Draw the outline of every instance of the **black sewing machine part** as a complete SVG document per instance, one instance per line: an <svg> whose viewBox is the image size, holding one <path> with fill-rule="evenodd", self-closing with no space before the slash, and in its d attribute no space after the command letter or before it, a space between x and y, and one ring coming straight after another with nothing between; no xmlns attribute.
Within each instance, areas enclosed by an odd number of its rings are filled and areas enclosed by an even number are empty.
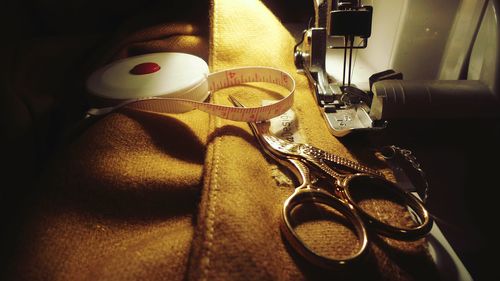
<svg viewBox="0 0 500 281"><path fill-rule="evenodd" d="M386 120L410 118L415 119L441 119L472 118L476 119L497 117L499 113L498 110L498 99L488 86L483 82L475 80L442 80L420 81L390 80L383 80L373 83L372 88L373 98L369 115L374 120Z"/></svg>

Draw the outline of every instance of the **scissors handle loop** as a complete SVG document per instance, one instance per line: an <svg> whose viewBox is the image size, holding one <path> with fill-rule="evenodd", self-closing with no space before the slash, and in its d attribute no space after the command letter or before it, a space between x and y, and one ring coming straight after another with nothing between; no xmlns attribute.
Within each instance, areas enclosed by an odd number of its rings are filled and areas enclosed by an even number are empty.
<svg viewBox="0 0 500 281"><path fill-rule="evenodd" d="M385 236L399 240L410 241L419 239L426 235L432 229L433 221L421 200L410 193L403 190L393 183L382 178L368 174L354 174L347 177L343 180L344 192L346 198L356 209L366 223L378 233ZM360 199L354 196L353 189L359 187L373 189L375 193L380 194L389 193L397 199L399 203L407 209L409 213L417 217L414 220L416 225L412 227L408 227L396 226L377 218L368 212L359 204Z"/></svg>
<svg viewBox="0 0 500 281"><path fill-rule="evenodd" d="M302 187L295 190L294 194L287 199L283 205L282 216L280 227L283 234L290 245L293 249L309 262L323 268L329 269L356 263L363 259L367 251L368 238L366 230L361 218L357 213L354 207L349 203L333 196L325 191L311 187ZM337 258L330 257L317 252L310 248L297 233L294 226L296 222L293 215L294 210L301 205L309 203L316 205L321 204L332 208L341 214L346 219L349 224L349 228L355 233L359 242L359 248L356 249L355 253L347 257Z"/></svg>
<svg viewBox="0 0 500 281"><path fill-rule="evenodd" d="M432 229L433 221L428 212L421 201L410 193L403 190L391 182L377 174L369 173L360 173L345 175L338 173L327 165L320 159L310 159L308 162L312 164L336 180L342 198L345 199L355 207L367 223L378 233L394 239L412 241L423 237ZM396 197L398 203L407 208L410 213L417 215L417 225L414 227L402 227L396 226L377 218L366 211L358 204L358 199L354 198L352 188L362 188L377 196L385 194L389 194Z"/></svg>

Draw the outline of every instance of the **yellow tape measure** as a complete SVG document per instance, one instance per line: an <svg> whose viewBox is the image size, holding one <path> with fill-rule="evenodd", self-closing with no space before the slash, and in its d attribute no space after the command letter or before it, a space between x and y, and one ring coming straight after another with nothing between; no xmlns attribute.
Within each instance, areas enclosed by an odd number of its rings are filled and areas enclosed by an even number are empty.
<svg viewBox="0 0 500 281"><path fill-rule="evenodd" d="M253 122L267 120L285 113L292 106L295 88L295 82L291 75L281 70L269 67L243 67L225 70L209 74L208 66L202 59L192 55L181 53L155 53L123 59L110 64L94 72L87 81L87 89L95 96L112 104L112 106L91 109L87 112L89 116L102 115L125 106L138 110L163 113L177 113L197 109L227 119L238 121ZM204 102L209 94L221 89L251 82L265 82L280 85L288 90L288 94L282 99L264 106L245 108L226 106Z"/></svg>

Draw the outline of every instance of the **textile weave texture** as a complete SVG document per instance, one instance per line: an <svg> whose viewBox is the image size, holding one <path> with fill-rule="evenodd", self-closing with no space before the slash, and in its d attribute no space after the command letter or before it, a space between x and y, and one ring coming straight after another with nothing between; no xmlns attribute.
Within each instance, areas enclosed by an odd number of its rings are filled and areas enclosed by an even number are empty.
<svg viewBox="0 0 500 281"><path fill-rule="evenodd" d="M176 114L157 114L137 112L126 108L106 116L82 130L67 146L45 175L42 182L48 191L35 206L22 238L24 242L12 275L14 280L430 280L438 278L424 239L413 242L400 242L371 235L370 256L364 264L348 270L328 271L313 267L291 252L280 233L279 223L283 201L293 192L293 186L280 185L275 177L285 177L271 160L264 156L246 123L229 121L198 111ZM299 133L311 144L340 156L379 168L391 179L390 171L359 142L340 141L330 134L316 105L306 76L296 73L292 54L295 38L260 0L211 0L208 27L198 22L168 22L140 28L131 32L128 26L88 63L94 69L114 60L138 54L165 51L185 52L197 55L207 60L212 71L241 66L270 66L289 72L297 82L294 110L298 118ZM212 95L211 102L230 105L227 95L233 95L246 105L259 105L262 99L279 99L284 90L264 82L221 89ZM341 229L312 222L304 235L319 233L335 237L329 240L313 241L328 251L337 243L345 245L331 254L341 255L351 251L356 239ZM411 224L411 219L395 210L389 218L400 224ZM383 202L372 202L373 206L383 208Z"/></svg>

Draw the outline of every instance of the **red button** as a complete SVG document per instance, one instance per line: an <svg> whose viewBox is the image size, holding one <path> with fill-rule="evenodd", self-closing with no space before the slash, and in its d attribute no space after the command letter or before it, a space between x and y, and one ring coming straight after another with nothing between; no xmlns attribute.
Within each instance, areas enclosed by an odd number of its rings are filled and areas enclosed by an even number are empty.
<svg viewBox="0 0 500 281"><path fill-rule="evenodd" d="M142 63L135 66L130 70L130 73L136 75L141 75L153 73L159 71L161 67L157 64L152 62L145 62L147 63Z"/></svg>

